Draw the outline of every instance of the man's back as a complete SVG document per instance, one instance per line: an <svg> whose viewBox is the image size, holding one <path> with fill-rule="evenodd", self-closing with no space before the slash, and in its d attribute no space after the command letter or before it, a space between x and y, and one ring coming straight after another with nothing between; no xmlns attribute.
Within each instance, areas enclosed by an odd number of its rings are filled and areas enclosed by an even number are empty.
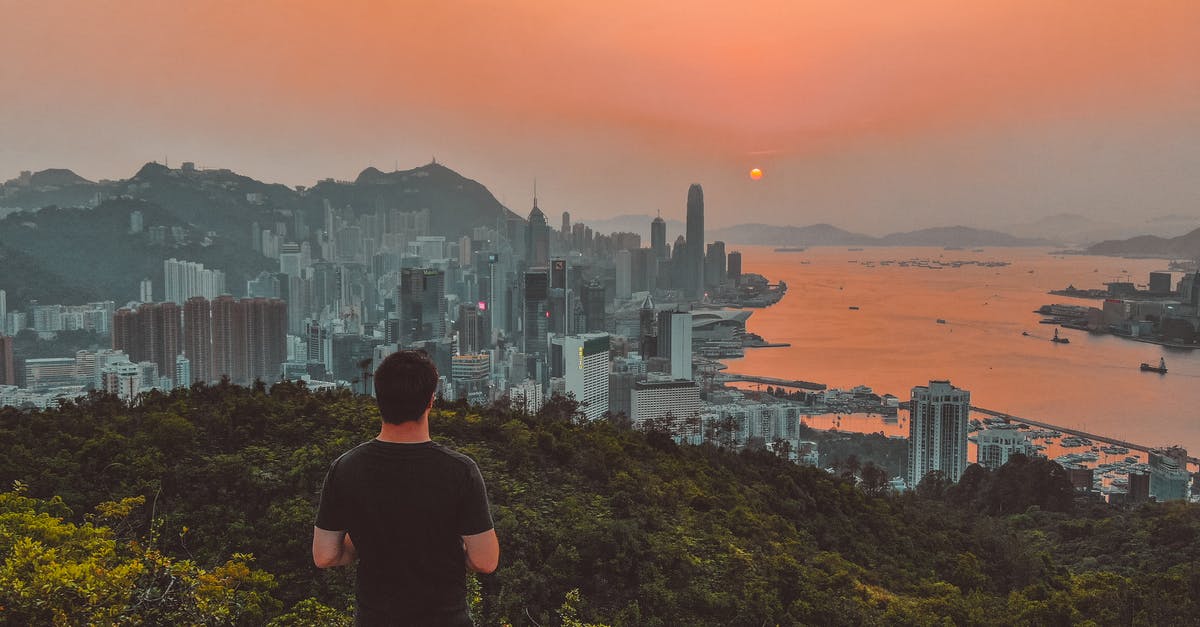
<svg viewBox="0 0 1200 627"><path fill-rule="evenodd" d="M468 457L432 442L402 443L371 440L347 452L331 465L323 490L316 526L325 530L347 530L359 557L357 592L360 624L456 624L466 617L463 537L493 529L485 489L476 464Z"/></svg>

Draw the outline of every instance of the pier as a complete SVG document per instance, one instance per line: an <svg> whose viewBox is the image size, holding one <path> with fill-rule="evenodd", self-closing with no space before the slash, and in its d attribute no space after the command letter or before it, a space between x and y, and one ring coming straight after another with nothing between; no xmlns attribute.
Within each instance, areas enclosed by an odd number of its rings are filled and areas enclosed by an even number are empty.
<svg viewBox="0 0 1200 627"><path fill-rule="evenodd" d="M1109 444L1148 453L1154 448L1161 448L1137 444L1106 436L1090 433L1073 428L1060 426L1008 414L975 406L970 406L971 411L1003 419L1008 422L1025 424L1039 428L1052 430ZM1189 464L1200 464L1200 458L1189 456L1187 460Z"/></svg>
<svg viewBox="0 0 1200 627"><path fill-rule="evenodd" d="M717 375L718 379L723 382L739 381L769 385L777 387L792 388L814 391L823 391L827 389L827 385L823 384L799 380L790 380L759 376L724 372Z"/></svg>

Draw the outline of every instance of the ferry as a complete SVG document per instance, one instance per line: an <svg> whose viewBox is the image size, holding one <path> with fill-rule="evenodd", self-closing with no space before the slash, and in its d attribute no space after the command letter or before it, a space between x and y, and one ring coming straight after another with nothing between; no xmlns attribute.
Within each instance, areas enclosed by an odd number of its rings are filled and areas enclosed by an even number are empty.
<svg viewBox="0 0 1200 627"><path fill-rule="evenodd" d="M1053 338L1050 340L1055 343L1066 344L1070 342L1069 338L1061 337L1059 335L1057 327L1056 329Z"/></svg>
<svg viewBox="0 0 1200 627"><path fill-rule="evenodd" d="M1167 369L1165 365L1165 359L1160 357L1160 364L1156 367L1144 362L1140 366L1140 370L1144 372L1153 372L1161 374L1167 374Z"/></svg>

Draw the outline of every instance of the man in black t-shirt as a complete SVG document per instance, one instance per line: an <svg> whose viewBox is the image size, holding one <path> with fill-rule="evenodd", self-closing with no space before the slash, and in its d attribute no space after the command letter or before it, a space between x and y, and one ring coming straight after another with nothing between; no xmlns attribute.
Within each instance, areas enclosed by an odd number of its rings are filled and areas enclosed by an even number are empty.
<svg viewBox="0 0 1200 627"><path fill-rule="evenodd" d="M482 476L472 458L430 441L428 417L439 377L435 366L423 352L403 351L388 356L376 370L374 386L383 421L379 436L348 451L332 463L324 482L313 535L313 562L322 569L358 561L356 622L360 625L473 625L467 611L465 580L466 570L489 574L497 568L499 551Z"/></svg>

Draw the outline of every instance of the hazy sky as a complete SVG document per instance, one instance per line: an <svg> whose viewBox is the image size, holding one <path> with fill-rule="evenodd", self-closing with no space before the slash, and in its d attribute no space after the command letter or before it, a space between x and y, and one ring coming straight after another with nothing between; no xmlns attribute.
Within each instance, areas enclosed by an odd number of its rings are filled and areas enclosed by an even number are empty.
<svg viewBox="0 0 1200 627"><path fill-rule="evenodd" d="M352 179L364 166L409 168L436 159L485 185L518 213L527 213L532 180L553 223L564 208L578 218L656 212L682 219L688 183L704 184L710 226L749 221L798 224L825 222L873 233L939 224L1005 225L1063 211L1106 217L1200 212L1200 1L869 0L760 0L748 3L519 1L465 2L45 1L0 0L0 180L26 169L68 167L91 179L126 177L150 159L228 167L260 179L302 185L329 176ZM756 183L746 173L756 165L766 172Z"/></svg>

